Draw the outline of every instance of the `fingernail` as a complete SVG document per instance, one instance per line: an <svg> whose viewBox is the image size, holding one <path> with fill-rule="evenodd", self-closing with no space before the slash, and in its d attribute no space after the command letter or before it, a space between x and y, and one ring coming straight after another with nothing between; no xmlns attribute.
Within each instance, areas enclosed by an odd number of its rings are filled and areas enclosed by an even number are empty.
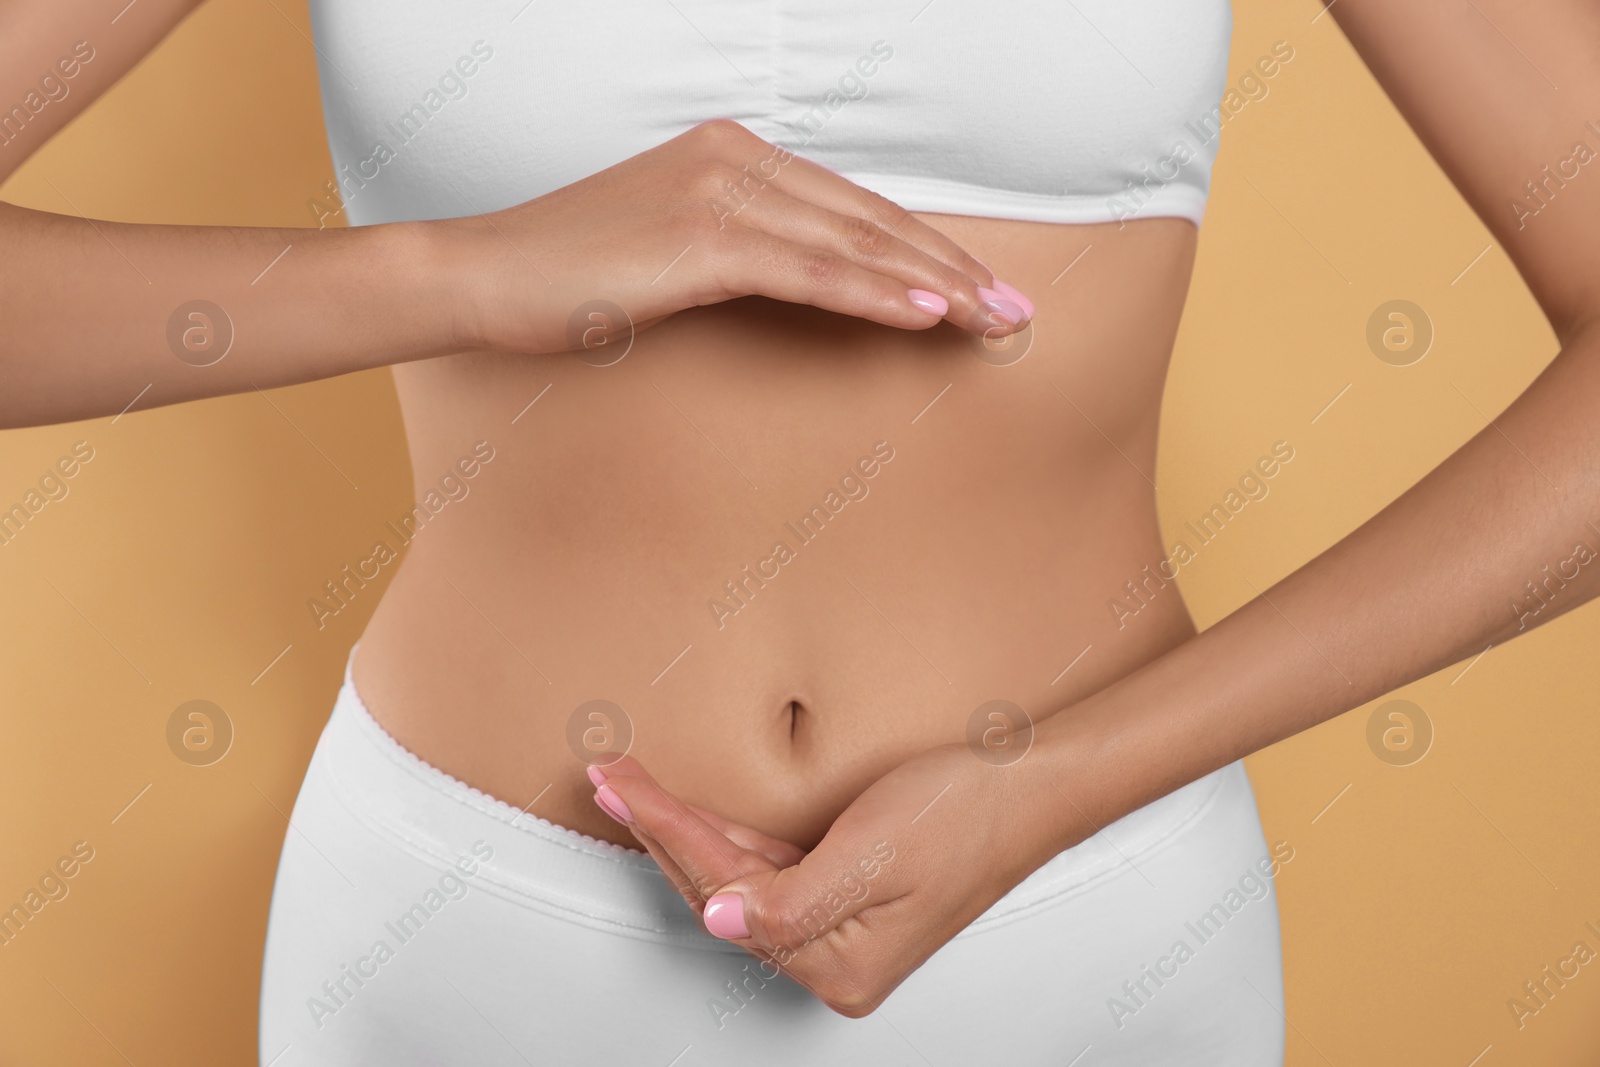
<svg viewBox="0 0 1600 1067"><path fill-rule="evenodd" d="M631 811L615 789L608 785L600 785L594 797L602 808L615 819L625 824L633 822L633 817Z"/></svg>
<svg viewBox="0 0 1600 1067"><path fill-rule="evenodd" d="M908 294L909 301L919 308L931 314L941 317L948 313L948 301L940 295L929 291L918 289L909 289Z"/></svg>
<svg viewBox="0 0 1600 1067"><path fill-rule="evenodd" d="M1032 302L1027 297L1014 287L996 278L994 287L1002 296L1009 299L1021 308L1025 318L1030 319L1034 316L1035 308Z"/></svg>
<svg viewBox="0 0 1600 1067"><path fill-rule="evenodd" d="M979 286L977 291L985 309L1001 316L1014 326L1025 318L1022 307L1004 294L995 290Z"/></svg>
<svg viewBox="0 0 1600 1067"><path fill-rule="evenodd" d="M736 939L748 937L749 931L745 921L742 897L732 892L713 896L706 902L702 917L708 931L720 939Z"/></svg>
<svg viewBox="0 0 1600 1067"><path fill-rule="evenodd" d="M597 767L593 765L587 765L586 772L588 777L592 784L598 787L606 783L606 775Z"/></svg>

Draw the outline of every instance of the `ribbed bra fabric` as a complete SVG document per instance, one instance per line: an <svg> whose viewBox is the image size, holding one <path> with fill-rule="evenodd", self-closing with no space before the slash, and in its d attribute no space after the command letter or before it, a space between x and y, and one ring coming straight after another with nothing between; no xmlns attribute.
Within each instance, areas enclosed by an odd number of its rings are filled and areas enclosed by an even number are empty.
<svg viewBox="0 0 1600 1067"><path fill-rule="evenodd" d="M417 0L311 0L326 125L339 188L310 199L319 222L342 211L352 225L461 216L508 207L563 187L666 141L704 120L723 116L912 210L1072 224L1176 215L1201 224L1220 138L1218 106L1225 87L1232 18L1229 0L617 0L578 5L522 0L447 4Z"/></svg>

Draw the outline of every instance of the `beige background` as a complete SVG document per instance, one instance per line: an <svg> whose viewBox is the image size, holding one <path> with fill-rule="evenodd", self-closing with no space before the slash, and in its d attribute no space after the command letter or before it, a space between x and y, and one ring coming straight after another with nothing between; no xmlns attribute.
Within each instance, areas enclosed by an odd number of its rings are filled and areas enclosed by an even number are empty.
<svg viewBox="0 0 1600 1067"><path fill-rule="evenodd" d="M318 633L304 602L410 500L404 446L389 376L385 372L71 425L0 433L0 506L9 507L77 440L90 441L96 456L0 555L4 743L0 754L0 904L11 905L79 840L96 855L0 955L0 1062L247 1064L252 1061L259 962L273 870L303 768L377 591ZM1234 77L1284 39L1296 55L1228 127L1167 397L1158 481L1168 531L1207 509L1274 440L1291 441L1297 456L1179 579L1200 624L1211 623L1366 519L1482 426L1476 408L1498 413L1555 354L1555 340L1505 257L1410 134L1331 22L1308 1L1235 0ZM1600 726L1593 711L1600 609L1589 608L1406 689L1436 730L1431 750L1413 766L1389 766L1367 746L1365 707L1250 759L1269 839L1288 839L1296 855L1280 876L1292 1064L1582 1065L1600 1061L1600 963L1591 963L1519 1030L1505 1003L1528 981L1600 926ZM52 183L89 215L136 221L301 225L330 173L304 8L286 0L214 0L0 190L9 201L67 212ZM1394 297L1423 306L1438 332L1430 352L1411 367L1381 363L1364 342L1368 315ZM236 726L232 750L212 767L181 763L166 746L166 720L181 702L215 700Z"/></svg>

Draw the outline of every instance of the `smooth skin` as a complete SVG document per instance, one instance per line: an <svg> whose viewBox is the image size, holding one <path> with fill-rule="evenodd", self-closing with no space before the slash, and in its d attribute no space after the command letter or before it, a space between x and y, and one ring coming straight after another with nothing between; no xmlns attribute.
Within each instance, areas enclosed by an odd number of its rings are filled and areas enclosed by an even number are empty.
<svg viewBox="0 0 1600 1067"><path fill-rule="evenodd" d="M1563 354L1497 423L1356 533L1202 636L1174 594L1119 632L1103 603L1162 552L1151 486L1160 391L1194 254L1194 227L1173 218L1081 227L899 213L820 173L788 167L730 239L706 204L729 165L766 158L771 148L730 123L712 123L550 196L486 218L325 232L118 226L5 208L0 237L18 251L2 262L0 361L10 382L0 413L11 426L116 413L151 382L142 406L304 381L393 362L420 497L482 435L498 443L468 502L414 543L367 629L356 662L356 684L379 721L414 752L464 781L566 827L648 848L692 906L737 898L751 952L772 956L836 1012L865 1015L935 949L1046 860L1116 818L1217 767L1509 636L1502 600L1600 513L1587 411L1600 382L1594 334L1600 194L1573 184L1557 207L1564 224L1516 230L1504 203L1600 109L1594 11L1570 0L1530 13L1479 0L1563 88L1556 95L1468 4L1405 9L1341 0L1332 11L1444 168L1508 250L1563 342ZM881 438L897 449L862 500L720 628L705 604ZM629 824L612 821L565 736L572 709L599 694L629 709L634 754L602 771ZM605 294L650 326L614 368L549 357L574 306ZM996 277L971 252L1035 301L1033 349L1006 368L974 358L973 317ZM167 353L161 329L171 308L201 293L230 309L242 347L211 368L192 368ZM88 6L35 4L7 9L0 71L45 70ZM1038 712L1033 751L1006 769L977 761L961 742L971 710L998 695ZM95 76L126 70L188 7L141 0ZM865 900L802 922L880 840L896 850ZM291 241L298 267L253 290L247 281ZM935 291L951 303L944 325L909 303L909 286ZM1091 641L1106 651L1061 676L1060 665ZM1571 607L1595 593L1588 578L1569 587ZM875 235L850 216L887 221Z"/></svg>
<svg viewBox="0 0 1600 1067"><path fill-rule="evenodd" d="M1392 4L1379 0L1339 0L1329 9L1399 109L1514 262L1562 342L1560 355L1512 405L1424 479L1348 536L1217 624L1038 726L1028 758L1000 769L974 759L958 744L940 745L895 768L862 793L799 864L785 865L759 843L704 821L653 780L638 760L610 768L604 787L692 905L705 910L709 928L783 968L840 1014L867 1015L914 969L1045 860L1117 818L1221 766L1526 631L1505 607L1529 575L1594 534L1600 510L1600 185L1569 182L1538 225L1521 226L1511 203L1600 116L1600 10L1585 1ZM835 891L879 840L893 843L896 860L858 901ZM1586 602L1600 592L1600 577L1581 573L1527 631ZM1494 27L1511 28L1519 48L1510 47Z"/></svg>
<svg viewBox="0 0 1600 1067"><path fill-rule="evenodd" d="M394 369L419 499L480 439L495 449L464 501L453 503L414 540L363 634L352 676L372 714L402 743L451 775L559 825L631 846L638 842L598 810L567 731L576 708L599 697L625 709L635 754L686 800L810 848L864 788L935 741L960 739L976 707L999 696L1041 714L1115 680L1194 632L1180 596L1160 599L1121 631L1105 603L1161 549L1152 488L1157 406L1192 263L1195 227L1180 218L1088 227L925 216L1036 299L1030 351L1008 367L982 361L975 336L949 326L908 332L791 303L754 298L685 311L641 335L614 366L486 354L413 363ZM807 544L788 531L865 459L878 473L854 478L857 496ZM754 576L781 537L796 553L757 587ZM747 583L737 614L713 616L734 580ZM1096 651L1063 675L1063 667L1089 643ZM1082 253L1061 284L1048 283Z"/></svg>

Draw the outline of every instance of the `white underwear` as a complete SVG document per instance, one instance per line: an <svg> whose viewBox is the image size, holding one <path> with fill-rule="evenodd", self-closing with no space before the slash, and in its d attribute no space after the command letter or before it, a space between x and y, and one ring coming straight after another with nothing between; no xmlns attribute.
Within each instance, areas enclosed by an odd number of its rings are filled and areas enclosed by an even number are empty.
<svg viewBox="0 0 1600 1067"><path fill-rule="evenodd" d="M346 669L345 682L307 770L282 851L271 906L262 983L259 1048L262 1065L638 1065L660 1067L719 1065L915 1065L1282 1067L1285 1035L1279 927L1273 876L1293 849L1265 842L1245 769L1237 762L1139 810L1044 865L930 958L871 1015L856 1021L834 1014L786 977L773 977L741 949L706 935L648 855L596 840L522 812L435 769L401 746L370 717Z"/></svg>

